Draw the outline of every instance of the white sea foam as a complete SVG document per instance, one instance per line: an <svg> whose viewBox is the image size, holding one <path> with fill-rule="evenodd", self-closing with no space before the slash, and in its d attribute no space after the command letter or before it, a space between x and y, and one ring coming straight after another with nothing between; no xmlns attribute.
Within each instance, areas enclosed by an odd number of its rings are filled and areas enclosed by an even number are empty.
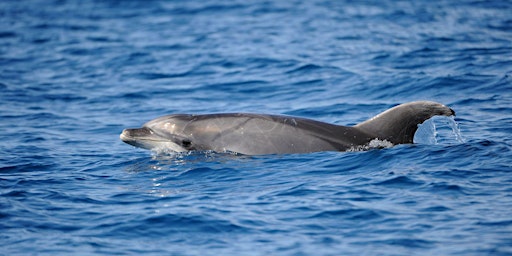
<svg viewBox="0 0 512 256"><path fill-rule="evenodd" d="M372 149L376 149L389 148L393 146L393 143L390 142L386 140L374 139L367 144L365 145L354 146L346 151L352 152L361 151L366 151Z"/></svg>

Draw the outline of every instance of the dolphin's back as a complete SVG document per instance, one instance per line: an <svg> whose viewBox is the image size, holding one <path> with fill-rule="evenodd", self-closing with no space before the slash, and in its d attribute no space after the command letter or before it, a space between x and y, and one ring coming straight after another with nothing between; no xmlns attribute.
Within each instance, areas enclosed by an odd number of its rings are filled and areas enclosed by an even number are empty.
<svg viewBox="0 0 512 256"><path fill-rule="evenodd" d="M238 113L232 114L227 113L223 114L191 115L170 115L158 118L144 125L157 132L164 127L171 127L173 131L168 131L176 138L186 140L185 144L191 149L202 150L211 150L219 152L228 151L250 155L282 153L303 153L319 151L332 151L345 150L356 145L360 145L368 141L370 136L355 128L335 125L307 119L285 116Z"/></svg>

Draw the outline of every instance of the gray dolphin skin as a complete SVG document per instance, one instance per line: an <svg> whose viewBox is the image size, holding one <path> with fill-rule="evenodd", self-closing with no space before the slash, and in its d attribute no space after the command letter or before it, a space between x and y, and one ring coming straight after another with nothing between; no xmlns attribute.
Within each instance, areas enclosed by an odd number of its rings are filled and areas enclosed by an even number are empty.
<svg viewBox="0 0 512 256"><path fill-rule="evenodd" d="M368 145L372 140L377 139L390 142L394 145L401 144L413 143L413 138L419 124L436 115L447 116L456 115L452 109L439 103L428 101L419 101L402 104L387 110L368 120L351 127L336 125L298 117L275 115L240 113L206 114L202 115L178 114L159 117L144 124L142 128L132 129L125 129L120 136L121 140L131 145L152 150L168 150L178 152L184 152L192 150L222 152L231 152L249 155L300 153L305 153L321 151L346 151L355 147Z"/></svg>

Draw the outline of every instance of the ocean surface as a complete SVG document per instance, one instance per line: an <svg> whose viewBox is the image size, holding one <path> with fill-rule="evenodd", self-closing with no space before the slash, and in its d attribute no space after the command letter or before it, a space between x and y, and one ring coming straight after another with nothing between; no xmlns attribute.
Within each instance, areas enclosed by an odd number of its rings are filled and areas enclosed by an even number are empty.
<svg viewBox="0 0 512 256"><path fill-rule="evenodd" d="M0 255L512 255L512 2L471 0L367 1L314 0L308 1L207 0L177 1L66 1L22 0L0 1ZM355 125L395 105L416 100L438 101L456 110L456 118L435 118L421 125L413 144L365 151L248 156L208 152L185 154L157 154L125 144L118 137L124 128L135 127L162 115L177 113L249 112L292 115L343 125Z"/></svg>

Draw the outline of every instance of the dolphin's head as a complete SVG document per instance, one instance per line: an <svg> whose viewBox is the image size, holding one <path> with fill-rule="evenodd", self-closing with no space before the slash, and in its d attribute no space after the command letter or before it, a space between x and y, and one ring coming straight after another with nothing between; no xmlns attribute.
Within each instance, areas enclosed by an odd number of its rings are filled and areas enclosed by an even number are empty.
<svg viewBox="0 0 512 256"><path fill-rule="evenodd" d="M124 142L133 146L151 150L168 149L178 152L183 152L192 149L190 140L183 133L181 128L184 125L182 121L176 118L176 116L165 116L149 121L140 128L128 129L124 129L119 138Z"/></svg>
<svg viewBox="0 0 512 256"><path fill-rule="evenodd" d="M179 145L171 138L167 136L163 136L156 132L150 128L144 126L143 128L124 129L120 135L120 139L124 142L133 146L151 150L168 149L172 149L172 151L181 152L188 151Z"/></svg>

